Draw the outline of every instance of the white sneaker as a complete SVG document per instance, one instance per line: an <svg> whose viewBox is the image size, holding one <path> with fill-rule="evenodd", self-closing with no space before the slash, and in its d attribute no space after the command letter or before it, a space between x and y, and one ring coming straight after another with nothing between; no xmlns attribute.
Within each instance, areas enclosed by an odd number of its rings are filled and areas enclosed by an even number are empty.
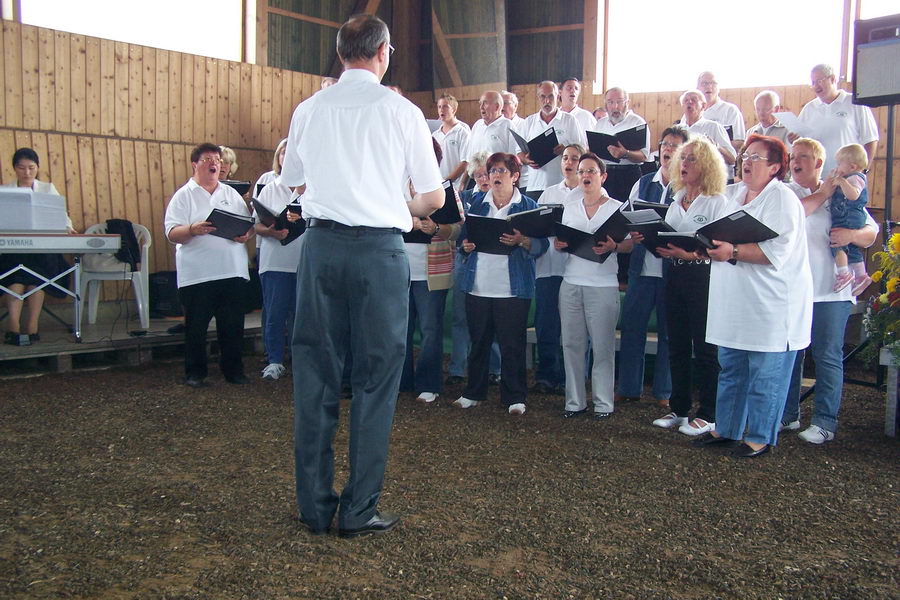
<svg viewBox="0 0 900 600"><path fill-rule="evenodd" d="M667 429L680 426L688 423L688 418L684 417L679 417L673 412L671 412L666 415L653 421L651 425Z"/></svg>
<svg viewBox="0 0 900 600"><path fill-rule="evenodd" d="M425 392L421 392L416 399L418 401L426 404L433 403L438 397L438 393Z"/></svg>
<svg viewBox="0 0 900 600"><path fill-rule="evenodd" d="M699 418L694 418L688 422L680 425L678 431L689 436L696 436L711 431L715 429L715 423L711 423Z"/></svg>
<svg viewBox="0 0 900 600"><path fill-rule="evenodd" d="M474 407L478 405L479 401L472 400L464 397L460 396L457 400L453 402L453 405L459 408L463 408L464 409Z"/></svg>
<svg viewBox="0 0 900 600"><path fill-rule="evenodd" d="M278 363L271 363L264 368L262 372L262 379L277 380L286 373L286 368L282 364Z"/></svg>
<svg viewBox="0 0 900 600"><path fill-rule="evenodd" d="M812 424L811 426L799 434L800 438L807 442L815 444L821 444L833 440L835 436L834 433Z"/></svg>
<svg viewBox="0 0 900 600"><path fill-rule="evenodd" d="M526 405L523 403L516 403L509 406L508 411L510 415L514 415L516 416L524 414L526 411Z"/></svg>
<svg viewBox="0 0 900 600"><path fill-rule="evenodd" d="M799 420L795 420L790 422L786 422L782 421L780 427L779 431L795 431L800 428L800 424Z"/></svg>

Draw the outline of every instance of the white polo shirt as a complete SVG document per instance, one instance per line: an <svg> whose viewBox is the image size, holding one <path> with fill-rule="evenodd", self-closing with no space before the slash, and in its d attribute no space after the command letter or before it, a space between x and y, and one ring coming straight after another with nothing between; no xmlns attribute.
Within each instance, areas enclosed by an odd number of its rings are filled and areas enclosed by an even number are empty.
<svg viewBox="0 0 900 600"><path fill-rule="evenodd" d="M243 244L212 235L206 234L192 237L189 241L176 245L177 284L179 288L210 281L238 277L249 280L247 251ZM175 192L166 209L164 220L166 237L174 227L206 220L213 208L250 217L250 212L243 198L231 187L219 183L211 195L192 178Z"/></svg>
<svg viewBox="0 0 900 600"><path fill-rule="evenodd" d="M726 199L724 195L718 194L710 196L700 194L686 209L682 206L682 201L686 194L686 189L681 189L676 193L673 201L669 206L665 220L672 228L679 232L692 233L707 224L715 220L724 209Z"/></svg>
<svg viewBox="0 0 900 600"><path fill-rule="evenodd" d="M809 264L804 210L797 196L782 183L773 179L752 202L742 205L747 191L746 186L734 200L726 201L720 217L743 209L779 234L776 238L759 243L760 248L772 264L760 265L739 261L735 264L712 261L710 278L706 341L711 344L739 350L765 352L780 352L803 349L809 345L812 319L813 282Z"/></svg>
<svg viewBox="0 0 900 600"><path fill-rule="evenodd" d="M472 127L468 144L463 154L467 162L471 162L473 155L481 151L487 151L489 155L498 152L510 153L515 154L519 151L518 146L509 131L512 125L511 121L502 115L488 125L480 118Z"/></svg>
<svg viewBox="0 0 900 600"><path fill-rule="evenodd" d="M442 157L439 167L441 175L446 181L450 174L464 159L463 153L468 142L471 131L470 127L461 121L458 121L450 131L445 134L442 130L442 128L438 128L432 135L441 147ZM452 182L455 187L459 186L462 176L461 175Z"/></svg>
<svg viewBox="0 0 900 600"><path fill-rule="evenodd" d="M579 106L576 106L567 113L573 116L583 130L588 131L593 130L596 125L597 120L591 112Z"/></svg>
<svg viewBox="0 0 900 600"><path fill-rule="evenodd" d="M817 97L806 104L800 113L799 118L810 125L814 133L813 137L825 146L826 154L822 172L827 175L836 167L837 162L834 157L839 148L848 144L855 143L863 145L879 139L878 127L870 107L852 104L852 96L844 90L839 90L837 98L828 105Z"/></svg>
<svg viewBox="0 0 900 600"><path fill-rule="evenodd" d="M392 228L410 231L412 219L401 190L404 181L410 176L416 189L423 193L442 189L442 180L433 149L430 133L422 111L405 98L381 85L375 74L365 69L351 69L344 72L337 83L311 96L296 108L292 117L281 177L284 185L291 187L306 184L302 213L305 218L330 219L347 225ZM360 143L365 140L366 154L359 154Z"/></svg>
<svg viewBox="0 0 900 600"><path fill-rule="evenodd" d="M717 122L725 126L733 126L733 140L742 140L746 139L745 121L743 115L738 107L734 104L719 98L715 104L706 107L703 113L704 118Z"/></svg>
<svg viewBox="0 0 900 600"><path fill-rule="evenodd" d="M603 264L581 258L572 254L568 255L564 277L564 281L573 285L597 287L618 287L617 273L618 269L618 262L613 252ZM583 193L578 187L576 192L570 195L564 209L562 223L572 228L587 232L594 232L616 211L620 209L623 203L611 198L599 207L593 217L588 218L583 202Z"/></svg>
<svg viewBox="0 0 900 600"><path fill-rule="evenodd" d="M282 245L280 241L275 238L257 235L261 241L260 246L263 250L260 255L259 268L259 274L271 271L280 272L296 273L299 262L300 246L297 239L286 245ZM292 190L281 183L281 177L277 177L263 188L258 200L275 215L280 214L297 196Z"/></svg>
<svg viewBox="0 0 900 600"><path fill-rule="evenodd" d="M559 109L549 123L544 122L540 112L528 116L519 132L528 142L551 127L555 129L557 139L561 145L579 144L587 149L587 139L585 131L573 116ZM529 168L528 191L541 191L562 181L561 162L561 157L557 156L541 168ZM516 152L520 151L517 146Z"/></svg>
<svg viewBox="0 0 900 600"><path fill-rule="evenodd" d="M513 297L509 275L509 256L485 253L478 253L476 271L471 294L480 297L503 298ZM486 194L483 202L489 206L487 217L499 219L506 219L513 205L521 202L522 196L518 189L514 189L511 201L502 208L498 210L493 202L492 191L490 188Z"/></svg>
<svg viewBox="0 0 900 600"><path fill-rule="evenodd" d="M596 126L593 131L610 135L646 124L646 120L630 110L618 124L613 124L609 116L604 117L596 121ZM650 129L648 126L645 131L646 134L644 146L640 149L646 157L650 157ZM609 161L603 161L608 165L639 165L643 162L635 162L623 157L619 163L613 163Z"/></svg>
<svg viewBox="0 0 900 600"><path fill-rule="evenodd" d="M826 201L814 212L806 217L806 227L810 266L813 280L813 302L851 301L856 304L857 298L851 294L851 286L846 286L839 292L835 293L833 289L835 274L835 263L830 246L831 214L829 209L830 201ZM790 183L786 185L801 199L811 194L809 190L795 183ZM866 224L874 228L876 235L879 230L879 225L866 210Z"/></svg>
<svg viewBox="0 0 900 600"><path fill-rule="evenodd" d="M547 251L536 259L535 267L536 271L536 278L541 278L553 276L564 276L565 268L569 253L554 249L555 236L548 239L550 245ZM556 204L566 204L575 192L577 196L578 187L568 188L564 180L557 184L546 189L538 201L539 205Z"/></svg>

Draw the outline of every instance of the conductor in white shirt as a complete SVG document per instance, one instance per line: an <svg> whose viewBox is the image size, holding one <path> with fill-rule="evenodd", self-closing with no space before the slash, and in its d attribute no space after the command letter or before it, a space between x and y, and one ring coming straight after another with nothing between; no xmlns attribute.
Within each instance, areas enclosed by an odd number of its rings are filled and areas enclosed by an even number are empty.
<svg viewBox="0 0 900 600"><path fill-rule="evenodd" d="M392 49L388 27L374 15L355 15L339 28L336 49L345 69L338 82L301 103L292 115L282 179L285 185L305 187L303 214L309 228L297 243L301 244L297 276L298 294L293 343L294 372L296 488L301 520L313 535L329 532L335 512L339 512L339 535L347 537L386 532L395 526L400 516L377 511L387 458L388 443L405 353L410 273L401 233L412 229L412 216L425 217L443 204L442 181L424 114L409 101L379 84L389 65ZM333 439L338 421L343 362L348 350L352 358L352 390L349 430L349 478L339 498L333 487ZM419 193L407 204L401 190L408 176Z"/></svg>

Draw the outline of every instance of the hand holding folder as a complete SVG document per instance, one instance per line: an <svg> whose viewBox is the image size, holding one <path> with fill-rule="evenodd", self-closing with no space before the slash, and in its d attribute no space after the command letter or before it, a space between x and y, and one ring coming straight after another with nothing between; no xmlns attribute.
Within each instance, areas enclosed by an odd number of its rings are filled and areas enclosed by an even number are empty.
<svg viewBox="0 0 900 600"><path fill-rule="evenodd" d="M555 151L559 143L554 127L549 128L531 140L527 141L515 131L510 128L510 132L522 151L539 167L542 167L551 161L557 156Z"/></svg>
<svg viewBox="0 0 900 600"><path fill-rule="evenodd" d="M234 238L240 238L248 234L254 223L251 217L245 216L214 208L206 220L216 229L209 234L229 240L234 240Z"/></svg>

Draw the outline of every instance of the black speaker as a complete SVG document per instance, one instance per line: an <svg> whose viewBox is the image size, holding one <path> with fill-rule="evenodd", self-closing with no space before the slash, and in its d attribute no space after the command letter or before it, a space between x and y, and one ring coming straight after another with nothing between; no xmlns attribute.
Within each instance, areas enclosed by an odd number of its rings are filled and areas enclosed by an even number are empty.
<svg viewBox="0 0 900 600"><path fill-rule="evenodd" d="M854 24L854 55L852 79L854 103L874 107L895 104L900 104L900 14L873 19L857 20Z"/></svg>

